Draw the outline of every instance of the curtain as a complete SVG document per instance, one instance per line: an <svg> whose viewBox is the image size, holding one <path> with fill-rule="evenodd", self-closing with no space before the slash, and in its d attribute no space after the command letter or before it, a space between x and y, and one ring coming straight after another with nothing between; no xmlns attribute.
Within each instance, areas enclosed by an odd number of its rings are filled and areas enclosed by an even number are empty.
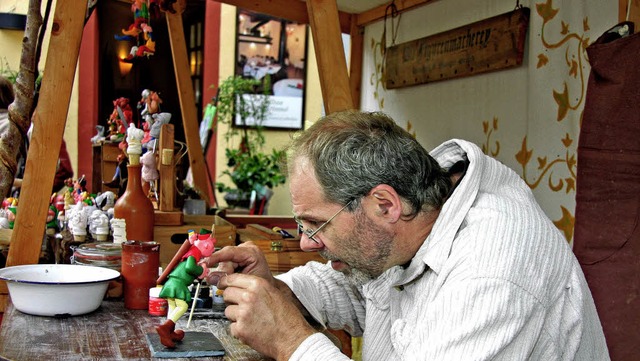
<svg viewBox="0 0 640 361"><path fill-rule="evenodd" d="M621 37L618 31L625 24L620 24L601 35L587 50L591 66L578 148L574 251L580 262L592 292L602 323L612 360L639 360L640 356L640 234L638 226L640 202L640 57L640 33Z"/></svg>

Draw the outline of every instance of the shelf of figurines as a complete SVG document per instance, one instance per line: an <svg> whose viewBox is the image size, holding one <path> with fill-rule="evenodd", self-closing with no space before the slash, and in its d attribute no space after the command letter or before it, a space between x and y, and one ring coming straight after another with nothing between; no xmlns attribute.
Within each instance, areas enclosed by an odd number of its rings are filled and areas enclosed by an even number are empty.
<svg viewBox="0 0 640 361"><path fill-rule="evenodd" d="M114 220L113 211L116 200L115 193L108 191L95 195L87 195L86 190L82 190L82 182L75 181L64 193L52 195L47 217L46 230L43 239L40 261L44 263L75 263L74 255L81 251L95 255L100 262L112 256L118 249L117 244L126 241L126 231L118 220ZM153 241L160 243L160 264L166 266L186 239L189 231L205 229L213 232L217 241L216 248L236 244L236 227L225 219L216 215L196 214L184 214L183 211L163 212L155 209L154 218ZM8 249L16 216L20 202L15 198L8 198L3 201L0 211L0 251Z"/></svg>

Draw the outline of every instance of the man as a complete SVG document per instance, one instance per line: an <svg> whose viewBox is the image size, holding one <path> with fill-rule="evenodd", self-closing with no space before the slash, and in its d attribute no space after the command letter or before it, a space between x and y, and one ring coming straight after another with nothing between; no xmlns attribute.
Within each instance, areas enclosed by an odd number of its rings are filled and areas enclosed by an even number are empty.
<svg viewBox="0 0 640 361"><path fill-rule="evenodd" d="M301 247L307 251L319 251L330 263L308 263L274 279L261 252L253 245L226 248L209 257L209 266L221 262L237 272L221 278L218 285L224 292L231 333L256 350L278 360L341 360L346 358L322 333L318 333L304 318L309 317L329 328L343 329L355 336L363 336L363 360L609 360L606 345L595 307L579 265L565 240L536 203L532 193L518 175L467 141L453 140L440 145L429 155L416 140L383 114L348 111L329 115L295 139L289 153L288 166L293 211L302 228Z"/></svg>

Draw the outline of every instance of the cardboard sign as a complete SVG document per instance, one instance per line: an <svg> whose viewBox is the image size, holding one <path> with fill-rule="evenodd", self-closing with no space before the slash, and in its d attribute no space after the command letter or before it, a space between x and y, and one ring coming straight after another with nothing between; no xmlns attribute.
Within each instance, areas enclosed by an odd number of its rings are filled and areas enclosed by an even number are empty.
<svg viewBox="0 0 640 361"><path fill-rule="evenodd" d="M522 65L525 41L529 18L529 8L519 8L517 10L434 35L394 46L387 49L386 60L386 87L390 89L473 75Z"/></svg>

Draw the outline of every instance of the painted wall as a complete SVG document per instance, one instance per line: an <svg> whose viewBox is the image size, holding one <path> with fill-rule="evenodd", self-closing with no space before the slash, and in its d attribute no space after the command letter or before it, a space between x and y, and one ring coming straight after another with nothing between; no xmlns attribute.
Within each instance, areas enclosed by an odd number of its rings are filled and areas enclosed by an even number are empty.
<svg viewBox="0 0 640 361"><path fill-rule="evenodd" d="M544 211L564 233L569 242L573 238L577 145L589 67L585 47L617 22L617 1L590 0L579 2L567 0L519 1L531 10L523 65L516 68L462 78L390 90L383 89L383 73L379 70L384 61L380 47L383 31L383 21L366 27L361 106L363 110L382 110L390 115L400 124L409 129L428 150L451 138L461 138L474 142L487 153L514 169L529 185ZM474 2L472 7L466 0L447 0L432 3L401 15L400 19L387 23L387 44L393 44L391 29L397 27L395 43L399 44L438 33L514 10L514 0L491 0Z"/></svg>
<svg viewBox="0 0 640 361"><path fill-rule="evenodd" d="M527 181L544 210L564 233L568 240L572 240L573 218L575 203L575 173L578 135L589 69L584 48L617 21L618 1L589 0L577 3L569 0L519 1L531 10L524 64L518 68L464 78L391 90L384 89L379 68L383 61L380 45L384 23L380 21L366 28L361 102L363 110L381 110L387 112L400 124L409 129L426 148L431 149L449 138L462 138L475 142L493 156L514 169ZM393 44L391 28L398 25L395 43L405 42L434 34L513 10L514 0L488 0L469 6L465 0L446 0L426 5L401 15L399 22L387 23L387 44ZM309 36L305 109L305 127L322 116L323 108L312 36ZM235 46L235 7L222 4L220 81L233 74ZM22 33L11 30L0 30L0 61L17 70ZM74 167L77 170L77 89L75 85L64 135ZM290 196L286 184L276 188L268 212L273 215L291 215ZM267 149L286 146L294 132L288 131L267 131ZM26 13L27 1L15 0L1 0L0 11ZM219 181L226 166L224 155L225 141L219 138L216 165ZM47 52L44 46L40 69L44 67ZM218 132L223 135L226 130L222 125ZM217 194L220 204L225 202Z"/></svg>

